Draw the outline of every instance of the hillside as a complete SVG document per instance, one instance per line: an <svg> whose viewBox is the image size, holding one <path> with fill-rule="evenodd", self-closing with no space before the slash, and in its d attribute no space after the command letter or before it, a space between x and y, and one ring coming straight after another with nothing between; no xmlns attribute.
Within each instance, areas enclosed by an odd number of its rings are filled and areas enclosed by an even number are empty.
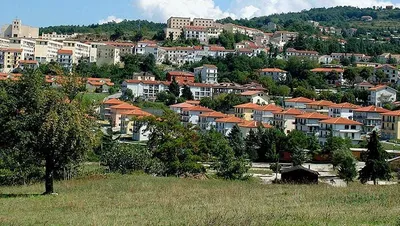
<svg viewBox="0 0 400 226"><path fill-rule="evenodd" d="M22 194L36 194L42 191L42 184L30 186L12 187L0 187L0 225L7 225L394 225L400 223L399 213L400 199L398 195L399 186L368 186L355 183L346 188L337 188L326 185L315 185L311 186L301 185L263 185L256 181L226 181L213 179L203 180L172 178L160 178L144 175L99 175L75 180L58 182L54 185L59 196L27 196ZM5 195L11 193L15 195Z"/></svg>
<svg viewBox="0 0 400 226"><path fill-rule="evenodd" d="M248 20L246 19L233 20L229 17L218 21L222 23L234 23L240 25L256 28L262 28L270 22L277 23L281 30L285 29L297 31L302 31L293 27L293 23L304 22L311 20L319 22L325 26L334 26L340 28L345 28L356 27L354 28L366 27L374 29L400 28L400 9L387 10L383 9L362 8L343 6L339 7L327 8L316 8L294 13L285 13L253 18ZM371 16L374 20L371 22L361 22L361 16ZM371 26L372 22L374 26Z"/></svg>

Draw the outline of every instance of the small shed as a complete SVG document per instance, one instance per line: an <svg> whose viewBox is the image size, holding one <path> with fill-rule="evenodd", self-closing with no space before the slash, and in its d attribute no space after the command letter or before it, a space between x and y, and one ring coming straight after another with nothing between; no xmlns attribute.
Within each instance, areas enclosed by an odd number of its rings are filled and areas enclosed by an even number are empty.
<svg viewBox="0 0 400 226"><path fill-rule="evenodd" d="M281 180L285 183L310 184L318 184L318 180L319 174L318 172L304 167L302 166L295 166L288 169L283 170L281 174Z"/></svg>

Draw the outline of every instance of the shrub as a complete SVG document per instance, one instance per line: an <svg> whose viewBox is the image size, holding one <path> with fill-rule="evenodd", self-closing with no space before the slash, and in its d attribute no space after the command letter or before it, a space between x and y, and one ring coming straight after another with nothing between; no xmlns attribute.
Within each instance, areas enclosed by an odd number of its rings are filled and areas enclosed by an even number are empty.
<svg viewBox="0 0 400 226"><path fill-rule="evenodd" d="M242 157L235 157L235 155L233 151L229 150L221 155L219 162L215 163L213 167L217 172L217 176L221 177L225 179L236 180L245 180L249 179L250 176L246 174L248 171L250 167L250 162L245 159Z"/></svg>
<svg viewBox="0 0 400 226"><path fill-rule="evenodd" d="M275 173L279 172L277 173L279 173L281 169L281 165L276 163L272 163L271 165L270 163L270 170L271 170Z"/></svg>

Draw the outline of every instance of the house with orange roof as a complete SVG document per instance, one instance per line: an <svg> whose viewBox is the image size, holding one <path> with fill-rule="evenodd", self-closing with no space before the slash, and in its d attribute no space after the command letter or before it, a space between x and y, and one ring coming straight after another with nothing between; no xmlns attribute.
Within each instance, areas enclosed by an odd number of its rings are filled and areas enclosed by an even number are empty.
<svg viewBox="0 0 400 226"><path fill-rule="evenodd" d="M334 68L315 68L311 70L311 72L321 74L323 74L325 78L329 79L328 82L330 84L344 85L345 81L343 78L344 70L343 68L332 67ZM332 74L336 74L336 78L329 78L332 76L328 76Z"/></svg>
<svg viewBox="0 0 400 226"><path fill-rule="evenodd" d="M397 95L397 90L394 89L386 85L379 85L369 89L370 94L368 98L369 98L369 104L374 105L380 107L387 103L392 103L396 101Z"/></svg>
<svg viewBox="0 0 400 226"><path fill-rule="evenodd" d="M216 120L219 119L229 117L229 116L220 112L212 111L214 112L206 112L200 115L199 116L199 126L201 129L202 130L209 130L214 127L215 129L216 127Z"/></svg>
<svg viewBox="0 0 400 226"><path fill-rule="evenodd" d="M382 118L381 114L389 112L390 111L386 109L381 107L377 107L373 105L356 109L353 110L353 119L363 124L363 133L367 134L372 132L373 131L380 131L382 122Z"/></svg>
<svg viewBox="0 0 400 226"><path fill-rule="evenodd" d="M287 73L288 72L278 68L263 68L258 71L260 76L265 76L272 77L273 80L277 82L279 82L286 81Z"/></svg>
<svg viewBox="0 0 400 226"><path fill-rule="evenodd" d="M150 134L150 131L145 131L147 130L147 126L134 120L137 118L146 117L153 116L153 115L149 113L138 108L138 109L129 110L121 112L121 129L120 127L121 134L123 134L131 136L134 141L147 141Z"/></svg>
<svg viewBox="0 0 400 226"><path fill-rule="evenodd" d="M269 124L255 121L245 121L242 123L238 124L238 126L240 129L243 136L243 137L247 137L251 130L255 131L259 128L269 129L274 127L273 126Z"/></svg>
<svg viewBox="0 0 400 226"><path fill-rule="evenodd" d="M269 103L269 99L268 94L263 91L252 90L248 90L248 91L243 92L239 95L242 97L242 100L248 102L260 105L266 105Z"/></svg>
<svg viewBox="0 0 400 226"><path fill-rule="evenodd" d="M306 109L306 104L314 102L315 101L304 97L295 97L297 98L293 98L287 99L285 101L285 107L288 108L305 109Z"/></svg>
<svg viewBox="0 0 400 226"><path fill-rule="evenodd" d="M169 106L169 108L173 111L178 114L181 114L182 113L182 109L187 108L194 107L195 105L190 104L186 102L182 103L180 103L172 105Z"/></svg>
<svg viewBox="0 0 400 226"><path fill-rule="evenodd" d="M260 105L252 103L246 103L240 105L234 106L235 114L236 117L244 119L249 121L253 120L253 115L256 109L257 109L261 106Z"/></svg>
<svg viewBox="0 0 400 226"><path fill-rule="evenodd" d="M400 110L396 110L398 111L392 111L384 113L381 114L382 118L381 131L381 138L387 140L399 140L400 138Z"/></svg>
<svg viewBox="0 0 400 226"><path fill-rule="evenodd" d="M345 102L345 103L336 104L329 106L329 117L335 118L340 117L349 119L353 119L353 113L354 109L356 109L360 108L360 106L353 104Z"/></svg>
<svg viewBox="0 0 400 226"><path fill-rule="evenodd" d="M315 101L310 103L306 103L306 107L305 111L310 112L316 112L327 115L329 114L329 106L336 104L330 101L324 100L318 100L320 101Z"/></svg>
<svg viewBox="0 0 400 226"><path fill-rule="evenodd" d="M118 99L114 98L110 99L109 99L103 102L100 112L101 116L105 119L110 119L111 121L111 106L124 104L125 102L122 101Z"/></svg>
<svg viewBox="0 0 400 226"><path fill-rule="evenodd" d="M295 108L292 108L279 112L272 113L274 114L274 121L273 123L274 127L279 129L283 130L285 134L288 134L296 128L295 124L296 116L298 116L304 114L305 112Z"/></svg>
<svg viewBox="0 0 400 226"><path fill-rule="evenodd" d="M167 73L167 81L172 82L174 77L176 81L177 82L181 84L182 83L187 83L189 82L194 83L195 77L193 73L181 71L171 71Z"/></svg>
<svg viewBox="0 0 400 226"><path fill-rule="evenodd" d="M90 92L100 92L107 93L109 92L109 88L114 86L114 84L115 83L111 82L111 79L105 78L86 78L86 89Z"/></svg>
<svg viewBox="0 0 400 226"><path fill-rule="evenodd" d="M332 132L334 137L340 137L345 139L347 138L351 140L353 144L357 144L362 141L362 123L345 118L344 118L338 117L340 118L332 118L320 121L320 128L319 141L321 144L325 144L331 132Z"/></svg>
<svg viewBox="0 0 400 226"><path fill-rule="evenodd" d="M306 134L308 135L312 135L313 136L318 135L320 126L319 127L319 122L322 120L330 119L328 115L321 114L317 112L310 112L312 113L307 113L300 115L295 116L295 120L296 130L301 131Z"/></svg>
<svg viewBox="0 0 400 226"><path fill-rule="evenodd" d="M195 106L199 106L200 105L200 101L198 100L188 100L184 102Z"/></svg>
<svg viewBox="0 0 400 226"><path fill-rule="evenodd" d="M129 88L131 91L135 98L140 97L141 97L147 100L155 100L158 93L160 92L167 91L170 83L168 82L145 80L128 79L122 82L121 89L122 93L125 93Z"/></svg>
<svg viewBox="0 0 400 226"><path fill-rule="evenodd" d="M200 106L192 106L194 107L182 108L181 118L181 122L182 120L183 124L187 124L190 123L194 125L198 125L199 123L199 116L202 114L210 112L213 112L214 110L204 107Z"/></svg>
<svg viewBox="0 0 400 226"><path fill-rule="evenodd" d="M358 83L354 85L355 89L362 90L369 90L369 89L374 87L375 86L370 83L366 81L362 81L364 82Z"/></svg>
<svg viewBox="0 0 400 226"><path fill-rule="evenodd" d="M111 119L111 126L113 127L120 128L121 126L121 119L122 113L131 110L135 110L140 108L127 103L123 103L121 104L110 106L111 115L110 113Z"/></svg>
<svg viewBox="0 0 400 226"><path fill-rule="evenodd" d="M378 80L376 77L376 73L379 71L383 71L386 76L385 80L391 83L397 83L399 79L399 71L396 67L389 64L384 64L374 68L374 79L372 80L376 81Z"/></svg>
<svg viewBox="0 0 400 226"><path fill-rule="evenodd" d="M225 136L228 136L235 125L241 124L246 121L242 119L234 116L228 116L230 117L220 118L215 121L216 123L216 130Z"/></svg>
<svg viewBox="0 0 400 226"><path fill-rule="evenodd" d="M267 104L269 105L261 106L255 110L253 117L255 121L261 122L269 124L273 124L274 118L274 113L283 111L283 108L274 104Z"/></svg>

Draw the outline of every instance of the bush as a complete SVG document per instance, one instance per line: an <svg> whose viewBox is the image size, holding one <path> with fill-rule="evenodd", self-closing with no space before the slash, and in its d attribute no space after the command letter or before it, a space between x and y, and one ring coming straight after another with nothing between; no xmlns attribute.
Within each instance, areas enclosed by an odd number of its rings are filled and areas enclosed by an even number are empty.
<svg viewBox="0 0 400 226"><path fill-rule="evenodd" d="M279 172L277 173L279 173L281 169L281 165L276 163L272 163L271 165L270 163L270 170L271 170L275 173Z"/></svg>
<svg viewBox="0 0 400 226"><path fill-rule="evenodd" d="M250 177L251 176L246 174L250 168L250 162L245 159L242 157L235 157L233 151L229 150L221 155L219 162L215 163L213 167L217 172L217 176L221 177L225 179L234 180L246 180L250 178Z"/></svg>

